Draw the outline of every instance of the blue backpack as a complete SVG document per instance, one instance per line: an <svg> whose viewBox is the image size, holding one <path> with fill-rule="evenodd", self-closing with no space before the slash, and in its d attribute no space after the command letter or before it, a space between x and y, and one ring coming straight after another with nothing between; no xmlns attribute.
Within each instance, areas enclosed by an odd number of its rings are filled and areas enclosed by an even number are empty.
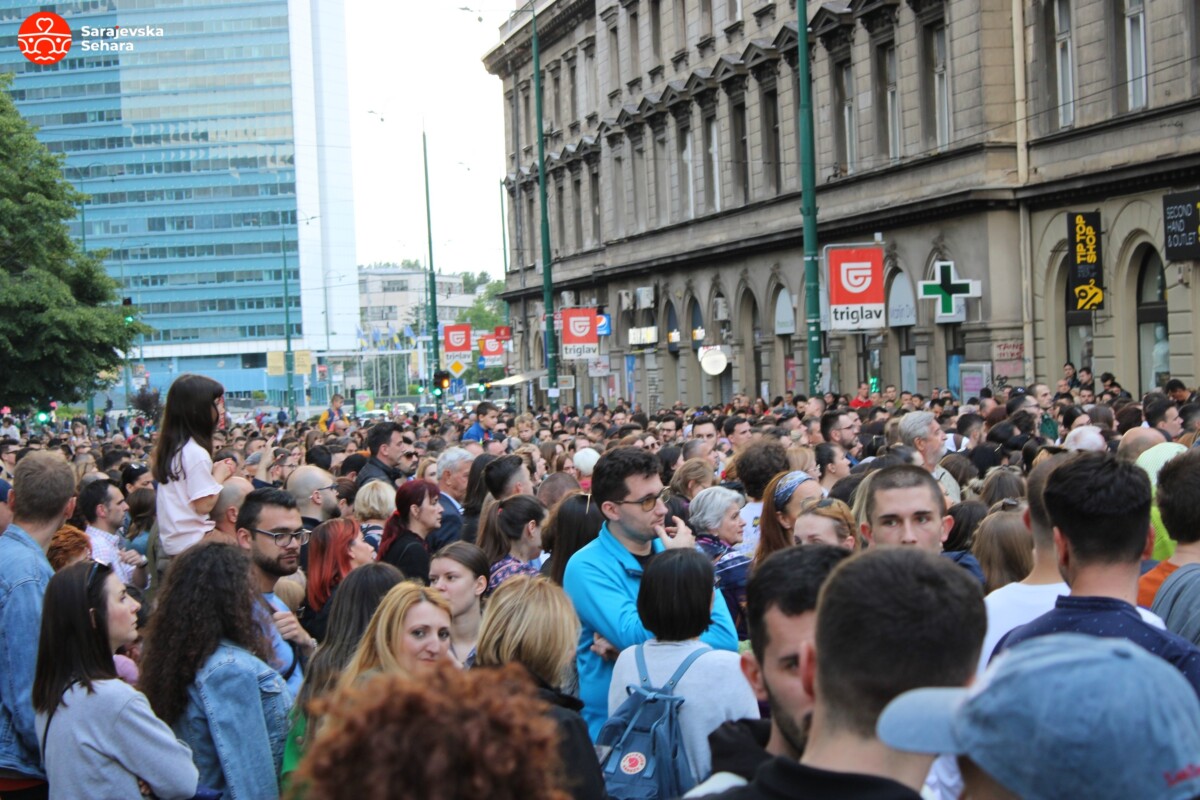
<svg viewBox="0 0 1200 800"><path fill-rule="evenodd" d="M635 652L640 684L627 686L628 697L601 729L596 742L607 792L615 800L665 800L679 797L696 784L685 749L678 720L678 711L684 700L672 693L692 663L712 648L697 649L687 657L662 688L651 687L642 644L638 644Z"/></svg>

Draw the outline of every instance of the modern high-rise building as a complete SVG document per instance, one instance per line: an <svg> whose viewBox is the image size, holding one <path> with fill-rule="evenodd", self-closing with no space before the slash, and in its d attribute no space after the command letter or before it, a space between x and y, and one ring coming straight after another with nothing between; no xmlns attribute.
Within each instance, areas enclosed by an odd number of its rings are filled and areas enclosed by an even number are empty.
<svg viewBox="0 0 1200 800"><path fill-rule="evenodd" d="M328 356L356 352L359 315L350 159L344 18L342 0L99 0L37 4L0 0L0 73L15 73L10 89L21 115L38 128L38 137L52 152L67 154L67 178L89 197L72 227L88 251L108 250L106 267L152 330L134 355L133 383L164 387L178 374L197 370L220 380L234 396L265 390L271 403L284 403L285 377L267 375L268 353L285 350L285 326L290 326L294 351L312 351L312 371L295 376L297 403L321 403L340 370L325 371ZM26 60L17 45L17 31L27 16L52 10L69 24L73 38L69 54L56 64L38 65ZM126 382L119 382L110 395L120 407Z"/></svg>

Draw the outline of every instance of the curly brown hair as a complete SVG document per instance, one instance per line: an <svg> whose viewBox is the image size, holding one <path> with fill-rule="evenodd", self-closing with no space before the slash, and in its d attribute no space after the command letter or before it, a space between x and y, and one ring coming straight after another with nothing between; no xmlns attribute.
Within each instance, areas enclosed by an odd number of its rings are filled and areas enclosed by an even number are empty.
<svg viewBox="0 0 1200 800"><path fill-rule="evenodd" d="M527 672L518 665L466 671L448 663L423 674L419 682L400 674L377 674L315 702L324 722L298 769L295 782L298 796L354 800L394 800L399 797L426 800L456 800L463 797L487 797L491 800L567 800L571 796L561 789L564 774L558 746L558 731L545 703L537 698Z"/></svg>
<svg viewBox="0 0 1200 800"><path fill-rule="evenodd" d="M187 708L187 691L202 665L224 638L248 650L264 661L270 660L271 646L254 612L255 603L261 602L251 582L249 555L234 546L218 542L197 544L173 560L158 599L158 606L148 626L138 687L147 698L157 716L172 725Z"/></svg>

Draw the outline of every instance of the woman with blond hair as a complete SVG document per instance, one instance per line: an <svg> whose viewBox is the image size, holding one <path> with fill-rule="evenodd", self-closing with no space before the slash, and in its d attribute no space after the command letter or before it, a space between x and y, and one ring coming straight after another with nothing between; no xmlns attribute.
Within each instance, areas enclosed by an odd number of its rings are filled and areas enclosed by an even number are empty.
<svg viewBox="0 0 1200 800"><path fill-rule="evenodd" d="M843 547L848 550L854 550L857 542L855 532L857 525L850 507L840 500L829 498L807 498L801 503L798 516L793 527L793 537L796 545L824 544Z"/></svg>
<svg viewBox="0 0 1200 800"><path fill-rule="evenodd" d="M373 481L365 484L357 491L354 502L354 518L359 521L364 539L377 551L381 540L384 526L390 516L394 512L395 490L387 481Z"/></svg>
<svg viewBox="0 0 1200 800"><path fill-rule="evenodd" d="M448 658L451 633L451 611L449 603L442 593L411 581L405 581L393 587L383 599L367 627L362 639L339 682L340 687L352 686L365 674L375 671L411 675Z"/></svg>
<svg viewBox="0 0 1200 800"><path fill-rule="evenodd" d="M548 714L558 725L560 736L559 749L570 785L564 786L576 800L605 798L604 782L586 724L579 713L583 706L582 701L561 691L564 676L573 659L579 633L579 621L569 597L560 586L547 578L517 575L504 582L491 597L483 618L475 661L476 667L498 667L514 663L522 665L537 685L539 697L549 704Z"/></svg>

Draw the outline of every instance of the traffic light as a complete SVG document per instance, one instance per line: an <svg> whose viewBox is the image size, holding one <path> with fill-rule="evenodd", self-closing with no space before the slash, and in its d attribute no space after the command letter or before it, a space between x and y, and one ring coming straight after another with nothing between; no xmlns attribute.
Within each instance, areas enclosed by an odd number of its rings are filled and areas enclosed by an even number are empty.
<svg viewBox="0 0 1200 800"><path fill-rule="evenodd" d="M124 321L127 326L133 323L135 319L132 308L133 306L133 301L131 297L124 297L122 301L122 305L124 309Z"/></svg>
<svg viewBox="0 0 1200 800"><path fill-rule="evenodd" d="M36 413L36 420L39 425L44 425L48 423L50 419L50 415L48 411L41 410Z"/></svg>
<svg viewBox="0 0 1200 800"><path fill-rule="evenodd" d="M448 371L443 370L439 370L434 373L431 392L435 397L441 397L448 391L450 384L450 375Z"/></svg>

